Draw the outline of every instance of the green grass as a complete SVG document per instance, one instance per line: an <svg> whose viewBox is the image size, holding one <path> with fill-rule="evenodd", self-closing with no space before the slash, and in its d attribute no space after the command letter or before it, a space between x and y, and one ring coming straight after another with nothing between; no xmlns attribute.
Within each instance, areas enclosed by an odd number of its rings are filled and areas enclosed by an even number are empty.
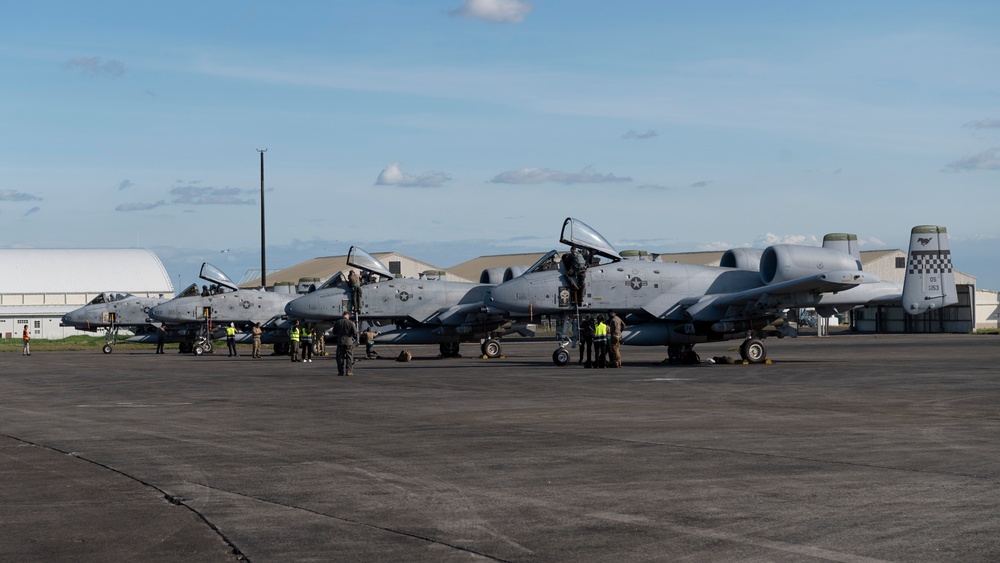
<svg viewBox="0 0 1000 563"><path fill-rule="evenodd" d="M30 346L32 352L61 351L100 351L106 340L103 336L95 337L91 336L77 335L58 340L32 339ZM115 345L115 349L124 351L133 350L141 351L146 350L154 350L156 344L127 343L121 337ZM0 352L16 352L20 353L23 349L23 341L19 338L14 339L0 339ZM165 344L165 349L177 350L178 344ZM217 341L215 345L225 349L225 342Z"/></svg>

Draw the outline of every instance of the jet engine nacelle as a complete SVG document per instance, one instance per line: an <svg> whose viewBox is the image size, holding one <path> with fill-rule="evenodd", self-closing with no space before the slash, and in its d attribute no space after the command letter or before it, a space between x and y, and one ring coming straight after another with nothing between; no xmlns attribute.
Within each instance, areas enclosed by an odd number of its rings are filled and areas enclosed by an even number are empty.
<svg viewBox="0 0 1000 563"><path fill-rule="evenodd" d="M505 273L506 269L498 267L496 268L489 268L482 271L479 281L479 283L484 284L498 285L504 281Z"/></svg>
<svg viewBox="0 0 1000 563"><path fill-rule="evenodd" d="M760 273L762 281L767 284L778 283L832 271L855 270L860 271L862 268L859 260L852 256L843 252L829 248L779 244L764 249L760 259Z"/></svg>
<svg viewBox="0 0 1000 563"><path fill-rule="evenodd" d="M504 282L509 281L523 274L528 268L527 266L513 266L507 268L504 273L503 280Z"/></svg>
<svg viewBox="0 0 1000 563"><path fill-rule="evenodd" d="M755 248L735 248L726 251L723 255L720 262L721 267L737 268L742 270L755 271L760 271L760 260L764 250Z"/></svg>

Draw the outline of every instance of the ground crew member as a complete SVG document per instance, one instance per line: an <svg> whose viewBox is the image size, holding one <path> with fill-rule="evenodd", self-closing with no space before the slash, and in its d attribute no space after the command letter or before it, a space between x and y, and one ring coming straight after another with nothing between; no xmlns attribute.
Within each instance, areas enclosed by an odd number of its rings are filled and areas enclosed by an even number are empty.
<svg viewBox="0 0 1000 563"><path fill-rule="evenodd" d="M301 358L303 362L311 362L312 360L313 329L307 323L300 334L301 344Z"/></svg>
<svg viewBox="0 0 1000 563"><path fill-rule="evenodd" d="M595 368L606 368L606 360L608 336L608 327L604 322L604 315L598 315L595 324L594 342L595 358Z"/></svg>
<svg viewBox="0 0 1000 563"><path fill-rule="evenodd" d="M333 333L337 339L336 358L339 376L352 376L354 363L353 350L356 336L357 336L355 324L350 320L350 313L345 311L342 318L336 321L332 327Z"/></svg>
<svg viewBox="0 0 1000 563"><path fill-rule="evenodd" d="M291 329L289 329L290 350L291 362L299 362L299 350L300 334L299 321L295 321Z"/></svg>
<svg viewBox="0 0 1000 563"><path fill-rule="evenodd" d="M609 323L610 361L612 367L621 368L621 360L620 347L623 329L627 326L621 318L617 316L614 311L609 311Z"/></svg>
<svg viewBox="0 0 1000 563"><path fill-rule="evenodd" d="M261 325L258 321L252 329L252 340L253 344L252 353L252 358L261 358L260 352L261 344L261 340L262 330Z"/></svg>
<svg viewBox="0 0 1000 563"><path fill-rule="evenodd" d="M225 329L227 345L229 354L229 358L230 357L238 356L235 339L236 333L236 329L234 323L230 323L230 325Z"/></svg>
<svg viewBox="0 0 1000 563"><path fill-rule="evenodd" d="M584 365L585 368L593 368L592 356L594 340L595 323L593 318L586 314L580 324L579 363ZM586 361L584 364L584 358L586 354Z"/></svg>
<svg viewBox="0 0 1000 563"><path fill-rule="evenodd" d="M369 359L374 359L378 357L377 353L375 352L373 348L377 334L371 327L369 327L360 334L360 343L366 345L366 357Z"/></svg>
<svg viewBox="0 0 1000 563"><path fill-rule="evenodd" d="M352 310L356 312L360 312L361 304L361 282L360 277L355 270L350 270L348 277L348 282L350 287L352 302Z"/></svg>
<svg viewBox="0 0 1000 563"><path fill-rule="evenodd" d="M22 355L30 355L30 338L29 327L26 323L24 326L22 337L23 341L23 351Z"/></svg>
<svg viewBox="0 0 1000 563"><path fill-rule="evenodd" d="M161 323L157 328L157 337L156 354L164 354L164 348L166 333L166 328L164 323Z"/></svg>

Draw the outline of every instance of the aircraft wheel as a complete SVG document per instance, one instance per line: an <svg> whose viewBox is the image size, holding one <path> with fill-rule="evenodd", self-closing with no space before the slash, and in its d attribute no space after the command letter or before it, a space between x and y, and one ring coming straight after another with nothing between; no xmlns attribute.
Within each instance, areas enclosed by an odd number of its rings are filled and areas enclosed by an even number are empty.
<svg viewBox="0 0 1000 563"><path fill-rule="evenodd" d="M498 358L501 354L502 350L501 345L499 341L494 339L488 339L482 344L482 348L483 354L490 358Z"/></svg>
<svg viewBox="0 0 1000 563"><path fill-rule="evenodd" d="M569 351L563 348L561 348L554 351L552 358L555 365L560 367L568 364L570 360L570 355Z"/></svg>
<svg viewBox="0 0 1000 563"><path fill-rule="evenodd" d="M181 342L179 346L179 351L182 353L191 353L193 350L193 345L189 342Z"/></svg>
<svg viewBox="0 0 1000 563"><path fill-rule="evenodd" d="M767 352L766 347L762 341L758 339L752 338L745 341L740 347L740 354L742 358L752 364L757 364L762 363L766 360Z"/></svg>
<svg viewBox="0 0 1000 563"><path fill-rule="evenodd" d="M105 344L102 348L102 350L104 354L108 354L112 353L113 349L111 345L109 344Z"/></svg>
<svg viewBox="0 0 1000 563"><path fill-rule="evenodd" d="M212 343L211 341L207 341L200 345L203 349L203 353L212 353L214 348Z"/></svg>
<svg viewBox="0 0 1000 563"><path fill-rule="evenodd" d="M439 345L440 354L444 357L456 357L459 355L460 343L456 342L446 342Z"/></svg>
<svg viewBox="0 0 1000 563"><path fill-rule="evenodd" d="M202 356L205 351L202 345L195 345L193 348L193 353L197 356Z"/></svg>

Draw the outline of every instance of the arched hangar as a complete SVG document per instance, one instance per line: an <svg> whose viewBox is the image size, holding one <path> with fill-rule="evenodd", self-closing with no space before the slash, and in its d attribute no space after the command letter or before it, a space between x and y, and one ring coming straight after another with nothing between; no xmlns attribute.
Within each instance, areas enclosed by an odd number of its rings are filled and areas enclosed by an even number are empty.
<svg viewBox="0 0 1000 563"><path fill-rule="evenodd" d="M82 333L71 328L60 326L61 316L84 305L99 294L109 292L124 293L147 297L170 296L175 292L170 277L159 258L148 249L0 249L0 334L5 338L19 338L24 325L28 325L33 338L56 339Z"/></svg>

